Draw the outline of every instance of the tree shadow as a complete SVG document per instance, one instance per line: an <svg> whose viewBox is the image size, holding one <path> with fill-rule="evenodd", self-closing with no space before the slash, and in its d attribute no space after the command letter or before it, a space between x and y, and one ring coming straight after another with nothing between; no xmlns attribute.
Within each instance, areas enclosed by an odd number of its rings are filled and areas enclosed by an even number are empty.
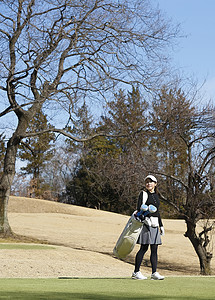
<svg viewBox="0 0 215 300"><path fill-rule="evenodd" d="M1 292L0 297L0 299L26 300L49 300L47 299L57 300L80 299L80 300L84 299L93 300L133 300L134 298L131 294L131 296L121 295L107 295L100 293L86 293L82 292L78 293L66 292L52 292L54 293L48 292L37 292L39 293L33 292L18 292L20 293L12 292ZM135 300L169 300L167 299L176 300L187 300L187 296L173 296L175 295L168 296L164 296L160 295L158 299L158 295L145 295L144 297L144 294L140 296L136 296L135 295ZM195 297L189 297L189 300L202 300L202 297L198 297L194 296ZM214 300L214 298L207 298L207 300Z"/></svg>

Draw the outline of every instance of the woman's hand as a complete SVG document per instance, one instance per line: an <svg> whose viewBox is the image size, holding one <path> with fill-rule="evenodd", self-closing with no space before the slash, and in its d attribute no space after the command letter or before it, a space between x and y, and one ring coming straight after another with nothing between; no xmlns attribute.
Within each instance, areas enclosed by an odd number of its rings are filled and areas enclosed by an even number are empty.
<svg viewBox="0 0 215 300"><path fill-rule="evenodd" d="M160 233L163 237L165 235L165 231L163 226L161 227L160 228Z"/></svg>

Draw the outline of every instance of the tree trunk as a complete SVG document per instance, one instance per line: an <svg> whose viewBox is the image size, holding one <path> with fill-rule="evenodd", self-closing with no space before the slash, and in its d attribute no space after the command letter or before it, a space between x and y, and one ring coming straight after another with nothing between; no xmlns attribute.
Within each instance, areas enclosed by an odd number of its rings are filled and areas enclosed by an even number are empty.
<svg viewBox="0 0 215 300"><path fill-rule="evenodd" d="M0 180L0 236L8 236L13 235L11 228L8 221L8 202L11 190L11 187L14 179L15 173L15 166L18 147L21 140L20 136L25 133L29 119L30 114L24 114L19 117L17 129L9 140L7 144L6 152L4 160L4 168L3 173Z"/></svg>
<svg viewBox="0 0 215 300"><path fill-rule="evenodd" d="M12 231L9 224L8 220L7 211L8 202L9 198L10 190L6 188L3 188L1 183L0 190L0 236L8 236L12 235ZM5 179L2 180L5 181Z"/></svg>
<svg viewBox="0 0 215 300"><path fill-rule="evenodd" d="M190 222L186 220L187 230L185 234L185 237L188 237L192 244L198 256L200 264L200 273L203 275L211 275L211 264L212 254L206 251L202 244L202 240L198 237L195 230L196 228L196 224L192 222Z"/></svg>
<svg viewBox="0 0 215 300"><path fill-rule="evenodd" d="M8 140L7 147L4 162L4 169L0 182L0 235L5 236L7 236L12 235L12 231L9 224L8 219L8 202L13 181L15 173L15 166L17 150L19 142L19 139L16 134L12 134L14 135Z"/></svg>

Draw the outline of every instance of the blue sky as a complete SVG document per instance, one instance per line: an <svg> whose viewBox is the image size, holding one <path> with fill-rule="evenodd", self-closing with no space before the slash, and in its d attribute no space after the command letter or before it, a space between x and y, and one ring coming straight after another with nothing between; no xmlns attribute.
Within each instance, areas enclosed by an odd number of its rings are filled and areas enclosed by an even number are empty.
<svg viewBox="0 0 215 300"><path fill-rule="evenodd" d="M208 97L212 98L214 104L215 100L215 0L153 0L154 3L158 5L162 12L165 13L166 17L171 18L173 23L180 23L182 32L186 37L181 38L178 47L174 53L173 58L174 65L183 69L185 73L195 77L201 85L206 79L206 81L203 87Z"/></svg>

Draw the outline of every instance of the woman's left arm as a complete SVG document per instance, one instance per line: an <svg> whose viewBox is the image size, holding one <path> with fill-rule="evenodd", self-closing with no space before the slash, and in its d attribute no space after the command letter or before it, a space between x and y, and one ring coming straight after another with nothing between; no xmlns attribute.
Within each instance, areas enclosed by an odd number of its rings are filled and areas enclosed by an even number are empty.
<svg viewBox="0 0 215 300"><path fill-rule="evenodd" d="M160 215L159 211L158 213L158 218L159 222L160 232L161 235L165 235L165 231L163 225Z"/></svg>

